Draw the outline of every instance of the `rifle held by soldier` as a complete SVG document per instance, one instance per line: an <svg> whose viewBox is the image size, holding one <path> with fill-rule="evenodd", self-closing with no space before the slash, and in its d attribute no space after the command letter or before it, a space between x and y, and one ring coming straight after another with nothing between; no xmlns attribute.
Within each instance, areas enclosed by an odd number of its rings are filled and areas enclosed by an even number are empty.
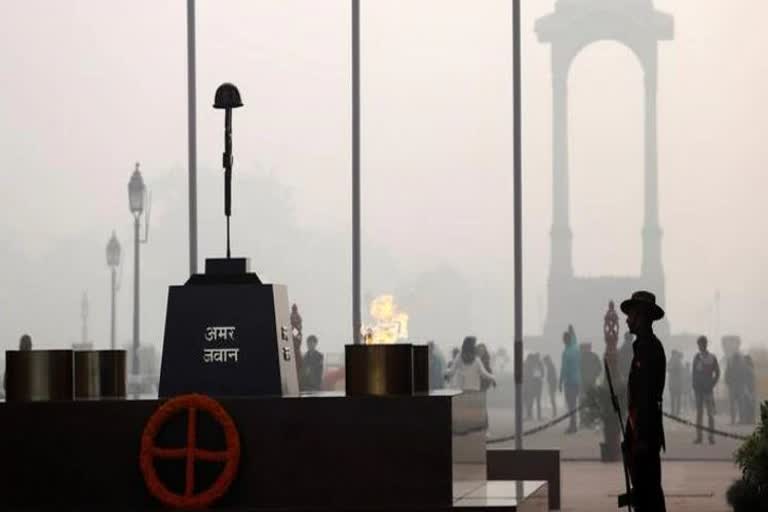
<svg viewBox="0 0 768 512"><path fill-rule="evenodd" d="M604 359L604 369L609 388L613 408L617 415L622 439L621 445L622 459L625 479L626 493L618 496L618 508L627 507L628 511L632 512L632 493L627 459L628 453L628 442L626 437L626 433L620 406L618 399L615 393L611 377L609 366L606 359Z"/></svg>

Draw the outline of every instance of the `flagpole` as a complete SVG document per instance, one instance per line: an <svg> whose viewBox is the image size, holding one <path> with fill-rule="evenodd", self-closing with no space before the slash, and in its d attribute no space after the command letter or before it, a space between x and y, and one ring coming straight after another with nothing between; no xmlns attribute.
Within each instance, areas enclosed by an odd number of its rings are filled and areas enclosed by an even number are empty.
<svg viewBox="0 0 768 512"><path fill-rule="evenodd" d="M197 237L197 165L196 138L196 66L195 43L195 0L187 0L187 18L188 96L188 177L189 197L188 201L189 209L189 269L190 275L197 273L197 250L198 246Z"/></svg>
<svg viewBox="0 0 768 512"><path fill-rule="evenodd" d="M515 447L518 451L523 449L522 436L523 431L522 410L522 365L523 345L522 290L523 286L522 277L522 191L521 113L521 62L520 19L520 0L513 0L513 97L514 177L513 182L514 192L514 299L515 303L514 316L514 368L515 390Z"/></svg>
<svg viewBox="0 0 768 512"><path fill-rule="evenodd" d="M361 281L360 226L360 31L359 27L360 21L360 0L351 0L352 22L352 35L351 39L352 55L352 275L353 343L361 343Z"/></svg>

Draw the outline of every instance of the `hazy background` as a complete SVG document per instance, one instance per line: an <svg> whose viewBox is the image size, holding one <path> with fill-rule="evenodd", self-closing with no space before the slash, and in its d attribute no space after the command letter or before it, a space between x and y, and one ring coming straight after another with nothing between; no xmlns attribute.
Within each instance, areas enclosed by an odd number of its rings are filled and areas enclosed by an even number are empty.
<svg viewBox="0 0 768 512"><path fill-rule="evenodd" d="M109 279L104 247L114 228L123 246L123 286L119 294L118 338L122 344L131 338L133 237L126 185L137 160L153 197L149 243L142 246L142 342L161 346L168 284L182 284L188 273L185 1L134 0L130 2L0 0L0 348L14 348L22 332L29 332L38 348L64 347L80 338L80 295L90 295L90 336L99 349L109 344ZM363 295L393 292L411 313L413 337L433 336L448 346L470 331L492 344L512 343L512 149L511 4L508 0L363 0L362 5L362 127ZM306 331L318 334L324 350L337 351L351 338L350 143L350 1L332 0L197 1L200 259L223 255L224 227L222 189L223 114L211 108L215 87L224 80L237 83L246 106L234 112L234 187L233 254L248 256L263 279L288 285L290 299L300 304ZM768 345L763 319L768 303L766 193L768 62L765 58L767 4L754 0L656 0L656 7L675 16L675 41L660 43L658 112L660 205L668 311L672 332L741 333L747 346ZM576 59L570 77L571 214L577 275L639 274L642 213L642 70L630 51L614 42L592 45ZM551 216L551 101L549 47L535 40L534 21L555 8L552 0L523 1L523 101L525 333L538 334L544 320ZM717 289L721 294L719 328L713 306Z"/></svg>

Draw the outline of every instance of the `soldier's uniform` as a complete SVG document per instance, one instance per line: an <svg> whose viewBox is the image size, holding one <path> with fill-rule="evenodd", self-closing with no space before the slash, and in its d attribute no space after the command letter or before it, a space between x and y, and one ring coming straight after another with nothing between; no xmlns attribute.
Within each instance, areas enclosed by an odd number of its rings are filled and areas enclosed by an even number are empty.
<svg viewBox="0 0 768 512"><path fill-rule="evenodd" d="M630 473L633 485L633 501L637 512L653 511L654 512L665 511L664 497L661 482L661 473L660 450L665 447L665 439L662 421L662 399L666 374L666 358L663 346L655 335L651 334L644 337L638 337L633 344L633 357L628 380L628 405L627 436ZM645 446L639 449L640 442Z"/></svg>

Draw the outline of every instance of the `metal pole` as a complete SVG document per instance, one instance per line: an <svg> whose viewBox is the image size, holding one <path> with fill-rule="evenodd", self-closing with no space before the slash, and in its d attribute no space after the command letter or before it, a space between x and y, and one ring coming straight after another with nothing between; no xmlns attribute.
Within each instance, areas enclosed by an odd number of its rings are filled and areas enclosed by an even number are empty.
<svg viewBox="0 0 768 512"><path fill-rule="evenodd" d="M196 197L197 185L196 180L197 166L196 143L196 68L195 45L195 0L187 0L187 37L188 63L188 157L189 213L189 257L190 275L197 273L197 204Z"/></svg>
<svg viewBox="0 0 768 512"><path fill-rule="evenodd" d="M111 271L111 315L110 338L110 347L112 350L116 350L116 327L115 323L116 311L116 268L112 266Z"/></svg>
<svg viewBox="0 0 768 512"><path fill-rule="evenodd" d="M353 340L356 344L361 342L361 281L360 226L360 34L359 30L360 14L360 0L352 0L352 136L352 288L353 328Z"/></svg>
<svg viewBox="0 0 768 512"><path fill-rule="evenodd" d="M226 108L225 113L225 148L223 160L224 166L225 211L226 221L226 256L228 260L231 256L230 243L230 228L231 206L231 192L232 170L233 157L232 156L232 108Z"/></svg>
<svg viewBox="0 0 768 512"><path fill-rule="evenodd" d="M523 428L522 413L522 366L523 344L522 292L523 288L522 275L522 211L521 176L522 172L521 163L521 96L520 5L520 0L513 0L513 86L514 178L513 182L514 192L514 299L515 303L514 320L514 367L515 389L515 448L521 451L523 446L522 439Z"/></svg>
<svg viewBox="0 0 768 512"><path fill-rule="evenodd" d="M88 322L89 308L87 295L84 291L81 308L82 307L81 315L82 313L81 339L81 343L85 346L88 342Z"/></svg>
<svg viewBox="0 0 768 512"><path fill-rule="evenodd" d="M133 324L133 346L132 373L139 376L139 358L138 354L139 348L139 273L140 269L139 258L139 244L140 224L139 219L140 215L136 213L135 218L134 229L135 233L134 244L134 299Z"/></svg>

